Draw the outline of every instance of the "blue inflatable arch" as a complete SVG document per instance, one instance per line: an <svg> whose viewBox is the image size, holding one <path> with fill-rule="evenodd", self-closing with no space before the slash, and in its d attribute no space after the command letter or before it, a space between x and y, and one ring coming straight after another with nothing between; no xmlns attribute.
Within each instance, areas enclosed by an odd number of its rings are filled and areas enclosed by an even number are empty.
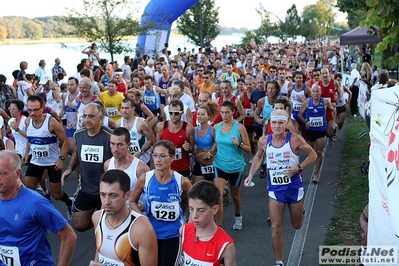
<svg viewBox="0 0 399 266"><path fill-rule="evenodd" d="M199 0L153 0L148 3L141 18L141 26L151 26L151 30L147 31L145 35L140 34L138 38L136 50L149 55L153 55L163 49L165 44L169 39L172 23L188 9L192 7Z"/></svg>

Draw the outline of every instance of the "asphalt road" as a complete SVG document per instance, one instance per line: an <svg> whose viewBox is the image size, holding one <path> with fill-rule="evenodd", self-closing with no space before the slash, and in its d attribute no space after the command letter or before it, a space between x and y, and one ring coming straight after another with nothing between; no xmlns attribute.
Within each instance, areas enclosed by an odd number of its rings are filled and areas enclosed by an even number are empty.
<svg viewBox="0 0 399 266"><path fill-rule="evenodd" d="M320 178L319 185L311 184L310 179L313 168L304 169L303 180L305 188L305 202L306 216L303 226L300 230L296 230L291 227L288 210L286 207L283 228L283 235L284 245L283 260L286 265L318 265L318 246L323 245L330 224L330 220L335 214L334 204L342 165L341 152L343 145L343 131L338 131L338 141L327 147ZM275 261L272 248L270 223L267 222L268 212L267 180L259 178L257 173L254 179L255 186L250 188L242 187L242 200L243 229L239 232L232 229L234 218L234 211L232 203L226 207L224 214L223 227L235 241L237 265L274 265ZM71 265L88 265L90 260L94 258L95 250L94 230L91 229L83 233L77 232L78 238ZM58 259L59 249L59 241L58 237L49 232L49 239L55 263ZM67 180L63 190L72 196L77 186L76 177L73 173ZM54 206L66 217L65 203L51 199ZM245 177L249 170L249 163L245 169ZM249 161L250 156L246 153L245 158ZM304 159L303 153L300 161ZM65 166L70 161L66 160ZM68 222L73 226L72 221Z"/></svg>

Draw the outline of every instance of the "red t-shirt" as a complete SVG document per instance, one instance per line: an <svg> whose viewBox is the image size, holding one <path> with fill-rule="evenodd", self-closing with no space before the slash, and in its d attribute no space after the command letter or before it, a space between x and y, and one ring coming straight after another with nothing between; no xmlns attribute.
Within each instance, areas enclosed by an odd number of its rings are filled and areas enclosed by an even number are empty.
<svg viewBox="0 0 399 266"><path fill-rule="evenodd" d="M208 241L201 241L201 239L197 239L195 225L191 222L184 225L182 231L182 246L184 258L184 262L191 261L190 265L203 265L206 263L212 263L212 265L219 266L220 264L220 260L226 248L230 243L234 243L234 240L221 228L219 226L214 236Z"/></svg>
<svg viewBox="0 0 399 266"><path fill-rule="evenodd" d="M190 164L189 153L182 148L182 146L185 142L187 140L188 142L186 135L186 131L187 123L183 121L181 129L177 132L175 133L171 133L168 128L168 122L170 121L165 121L161 135L161 139L165 139L170 141L175 145L176 151L176 155L171 165L171 169L178 172L183 171L189 170L190 168Z"/></svg>
<svg viewBox="0 0 399 266"><path fill-rule="evenodd" d="M335 93L336 93L334 85L334 79L332 78L331 77L330 82L327 87L324 87L321 79L319 82L319 86L321 87L321 97L326 99L330 99L330 102L333 103L335 102ZM326 120L329 121L333 119L332 114L332 113L328 108L326 111Z"/></svg>

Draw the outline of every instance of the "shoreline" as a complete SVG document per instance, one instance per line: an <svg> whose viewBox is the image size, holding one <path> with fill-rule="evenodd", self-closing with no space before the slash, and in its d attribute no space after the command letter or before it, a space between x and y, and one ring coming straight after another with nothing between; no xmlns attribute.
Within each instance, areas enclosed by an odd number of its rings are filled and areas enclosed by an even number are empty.
<svg viewBox="0 0 399 266"><path fill-rule="evenodd" d="M26 45L56 43L88 43L90 42L82 38L43 38L39 40L32 40L28 38L22 38L20 39L7 39L4 41L0 41L0 46L13 45ZM170 34L170 38L174 38L185 37L185 36L180 34L174 33L173 32ZM124 38L127 40L137 40L139 36L131 36ZM233 36L231 35L223 35L221 34L217 36Z"/></svg>

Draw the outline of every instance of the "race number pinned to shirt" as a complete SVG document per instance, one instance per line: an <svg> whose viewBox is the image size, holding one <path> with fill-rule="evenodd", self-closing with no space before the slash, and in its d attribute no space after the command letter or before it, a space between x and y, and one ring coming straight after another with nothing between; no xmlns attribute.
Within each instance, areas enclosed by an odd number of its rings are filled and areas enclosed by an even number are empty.
<svg viewBox="0 0 399 266"><path fill-rule="evenodd" d="M49 145L43 145L31 144L31 149L34 155L34 157L39 158L44 158L49 157Z"/></svg>
<svg viewBox="0 0 399 266"><path fill-rule="evenodd" d="M110 116L117 116L118 112L118 109L115 107L109 107L111 108L107 108L107 115Z"/></svg>
<svg viewBox="0 0 399 266"><path fill-rule="evenodd" d="M120 266L124 266L125 265L124 263L107 257L102 255L102 254L99 253L98 256L99 254L99 262L104 265Z"/></svg>
<svg viewBox="0 0 399 266"><path fill-rule="evenodd" d="M322 127L323 125L323 117L309 117L310 126L313 127Z"/></svg>
<svg viewBox="0 0 399 266"><path fill-rule="evenodd" d="M284 171L287 169L280 169L276 170L269 170L269 172L271 184L272 185L276 186L277 185L286 185L291 183L291 178L290 178L284 174Z"/></svg>
<svg viewBox="0 0 399 266"><path fill-rule="evenodd" d="M81 161L91 163L103 163L103 154L104 150L103 146L83 145L82 145L80 157L81 157Z"/></svg>
<svg viewBox="0 0 399 266"><path fill-rule="evenodd" d="M182 149L180 148L176 148L175 153L175 160L178 160L182 159Z"/></svg>
<svg viewBox="0 0 399 266"><path fill-rule="evenodd" d="M160 202L155 201L151 202L151 212L154 217L158 220L167 221L174 221L178 219L180 210L178 201L172 202Z"/></svg>
<svg viewBox="0 0 399 266"><path fill-rule="evenodd" d="M152 105L156 104L156 101L155 96L145 96L144 99L144 103L147 105Z"/></svg>
<svg viewBox="0 0 399 266"><path fill-rule="evenodd" d="M132 154L139 152L141 152L141 147L140 149L139 141L137 140L131 140L131 144L129 148L129 152Z"/></svg>
<svg viewBox="0 0 399 266"><path fill-rule="evenodd" d="M0 246L0 262L3 262L5 265L10 266L21 266L19 251L18 247L12 247L1 245Z"/></svg>
<svg viewBox="0 0 399 266"><path fill-rule="evenodd" d="M201 167L201 172L203 175L208 174L213 174L214 172L214 166L212 165L204 165L202 166Z"/></svg>
<svg viewBox="0 0 399 266"><path fill-rule="evenodd" d="M248 117L252 117L252 109L245 109L245 116Z"/></svg>
<svg viewBox="0 0 399 266"><path fill-rule="evenodd" d="M302 106L302 102L294 102L293 105L293 111L300 111L300 110Z"/></svg>

